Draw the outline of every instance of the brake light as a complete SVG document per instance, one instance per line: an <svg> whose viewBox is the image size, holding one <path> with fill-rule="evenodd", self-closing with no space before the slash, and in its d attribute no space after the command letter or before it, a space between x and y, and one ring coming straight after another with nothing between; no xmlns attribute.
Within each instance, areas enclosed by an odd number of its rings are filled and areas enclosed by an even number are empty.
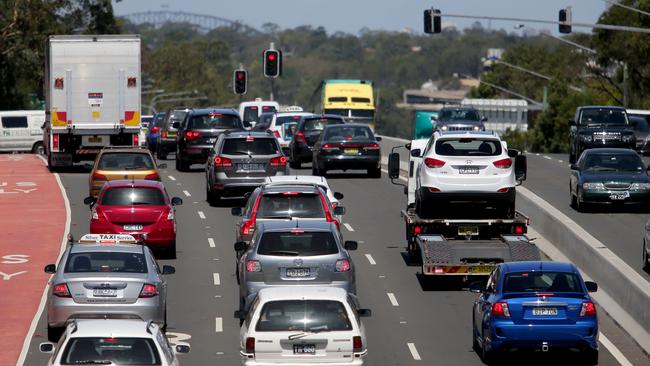
<svg viewBox="0 0 650 366"><path fill-rule="evenodd" d="M498 168L503 169L507 169L511 167L512 165L512 161L509 157L505 159L498 160L494 162L493 161L493 165Z"/></svg>
<svg viewBox="0 0 650 366"><path fill-rule="evenodd" d="M133 146L139 146L139 135L137 134L133 134Z"/></svg>
<svg viewBox="0 0 650 366"><path fill-rule="evenodd" d="M215 167L231 167L232 165L232 161L231 159L219 156L216 156L214 159L214 163Z"/></svg>
<svg viewBox="0 0 650 366"><path fill-rule="evenodd" d="M59 148L59 141L60 136L58 135L53 135L53 140L52 144L53 150L58 150Z"/></svg>
<svg viewBox="0 0 650 366"><path fill-rule="evenodd" d="M154 173L146 175L144 179L147 180L151 180L160 181L161 179L158 173Z"/></svg>
<svg viewBox="0 0 650 366"><path fill-rule="evenodd" d="M509 188L505 187L503 188L501 188L496 191L499 193L507 193L509 190Z"/></svg>
<svg viewBox="0 0 650 366"><path fill-rule="evenodd" d="M244 235L249 235L253 233L254 232L254 228L253 227L255 222L251 219L244 222L241 228L241 234Z"/></svg>
<svg viewBox="0 0 650 366"><path fill-rule="evenodd" d="M497 302L492 305L491 311L491 315L495 316L506 317L510 317L510 314L508 306L506 302Z"/></svg>
<svg viewBox="0 0 650 366"><path fill-rule="evenodd" d="M432 158L425 158L424 161L425 165L430 168L440 168L444 166L445 164L445 162L441 160Z"/></svg>
<svg viewBox="0 0 650 366"><path fill-rule="evenodd" d="M261 272L261 266L259 262L260 261L248 260L246 264L246 268L247 272Z"/></svg>
<svg viewBox="0 0 650 366"><path fill-rule="evenodd" d="M153 133L157 133L159 131L159 127L155 126L151 129L152 134Z"/></svg>
<svg viewBox="0 0 650 366"><path fill-rule="evenodd" d="M167 131L164 131L161 133L162 137L163 138L167 138Z"/></svg>
<svg viewBox="0 0 650 366"><path fill-rule="evenodd" d="M536 296L547 297L552 296L556 296L554 295L556 294L548 292L550 293L536 293Z"/></svg>
<svg viewBox="0 0 650 366"><path fill-rule="evenodd" d="M303 230L291 230L290 233L296 235L304 234L305 231Z"/></svg>
<svg viewBox="0 0 650 366"><path fill-rule="evenodd" d="M245 353L252 354L256 353L255 352L255 338L253 337L247 337L245 343Z"/></svg>
<svg viewBox="0 0 650 366"><path fill-rule="evenodd" d="M281 137L279 132L278 130L274 130L273 133L276 138L280 138Z"/></svg>
<svg viewBox="0 0 650 366"><path fill-rule="evenodd" d="M435 187L429 187L428 189L430 193L440 192L440 189L439 189Z"/></svg>
<svg viewBox="0 0 650 366"><path fill-rule="evenodd" d="M340 230L340 225L338 221L332 217L331 212L329 206L326 201L324 195L320 194L321 202L323 206L325 212L326 220L327 222L331 222L335 223L336 227Z"/></svg>
<svg viewBox="0 0 650 366"><path fill-rule="evenodd" d="M152 284L144 284L144 285L139 296L139 298L150 298L154 297L158 295L158 290L156 286Z"/></svg>
<svg viewBox="0 0 650 366"><path fill-rule="evenodd" d="M352 340L353 344L353 352L362 352L363 345L362 344L362 338L359 336L354 336Z"/></svg>
<svg viewBox="0 0 650 366"><path fill-rule="evenodd" d="M327 150L334 150L339 148L341 146L338 144L325 143L327 144L322 145L322 149Z"/></svg>
<svg viewBox="0 0 650 366"><path fill-rule="evenodd" d="M200 132L196 131L186 131L184 135L187 140L194 140L200 137Z"/></svg>
<svg viewBox="0 0 650 366"><path fill-rule="evenodd" d="M62 298L71 298L71 295L67 286L67 284L63 283L58 284L54 285L52 294L55 296Z"/></svg>
<svg viewBox="0 0 650 366"><path fill-rule="evenodd" d="M97 181L102 180L106 180L108 179L105 175L97 173L93 173L92 178L92 179Z"/></svg>
<svg viewBox="0 0 650 366"><path fill-rule="evenodd" d="M524 234L525 232L524 226L515 226L514 229L514 233L517 234Z"/></svg>
<svg viewBox="0 0 650 366"><path fill-rule="evenodd" d="M287 160L285 156L281 156L273 158L270 161L270 165L273 166L286 166Z"/></svg>
<svg viewBox="0 0 650 366"><path fill-rule="evenodd" d="M345 272L349 271L351 267L350 264L349 260L339 260L336 262L335 269L336 267L336 272Z"/></svg>
<svg viewBox="0 0 650 366"><path fill-rule="evenodd" d="M305 142L305 137L303 133L302 132L298 132L295 136L296 142Z"/></svg>
<svg viewBox="0 0 650 366"><path fill-rule="evenodd" d="M364 149L369 150L379 150L379 145L376 143L371 143L363 146Z"/></svg>
<svg viewBox="0 0 650 366"><path fill-rule="evenodd" d="M418 226L414 226L413 229L413 233L416 234L421 234L422 232L422 227Z"/></svg>
<svg viewBox="0 0 650 366"><path fill-rule="evenodd" d="M297 196L301 194L298 192L282 192L282 195L287 196Z"/></svg>
<svg viewBox="0 0 650 366"><path fill-rule="evenodd" d="M597 314L596 308L594 303L590 301L588 302L584 302L583 301L581 310L579 314L580 317L596 316Z"/></svg>

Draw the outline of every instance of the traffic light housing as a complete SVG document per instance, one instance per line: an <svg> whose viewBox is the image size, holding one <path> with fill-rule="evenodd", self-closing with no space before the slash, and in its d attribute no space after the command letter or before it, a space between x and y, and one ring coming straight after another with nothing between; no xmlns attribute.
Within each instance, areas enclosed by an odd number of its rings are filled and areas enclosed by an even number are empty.
<svg viewBox="0 0 650 366"><path fill-rule="evenodd" d="M571 27L572 18L571 7L567 7L567 8L559 10L559 32L564 34L568 34L572 32L572 25Z"/></svg>
<svg viewBox="0 0 650 366"><path fill-rule="evenodd" d="M233 90L235 94L244 95L247 91L247 71L242 69L238 69L234 71L233 78Z"/></svg>
<svg viewBox="0 0 650 366"><path fill-rule="evenodd" d="M441 33L441 11L438 9L428 9L424 11L424 32L428 34Z"/></svg>
<svg viewBox="0 0 650 366"><path fill-rule="evenodd" d="M264 51L263 56L263 62L264 76L268 78L276 78L280 76L282 72L282 53L278 50L270 49Z"/></svg>

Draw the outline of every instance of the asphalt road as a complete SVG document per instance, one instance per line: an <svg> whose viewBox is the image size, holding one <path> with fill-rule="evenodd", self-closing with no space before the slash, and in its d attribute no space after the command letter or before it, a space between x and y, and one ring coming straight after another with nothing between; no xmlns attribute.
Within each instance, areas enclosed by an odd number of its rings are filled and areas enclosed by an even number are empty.
<svg viewBox="0 0 650 366"><path fill-rule="evenodd" d="M392 185L384 175L381 179L369 179L355 174L335 174L328 178L333 189L345 194L343 201L348 213L343 219L349 228L342 228L345 239L360 241L359 250L352 253L357 269L358 291L362 306L373 310L373 317L364 319L369 343L368 365L411 365L428 364L451 365L482 365L480 359L471 348L471 305L476 295L463 291L460 283L449 286L433 286L418 275L419 267L408 266L405 260L404 227L399 215L405 199L401 188ZM173 343L185 342L193 346L190 354L180 356L181 363L187 365L235 365L239 363L238 347L239 325L232 315L238 304L234 268L235 259L233 250L235 218L230 215L229 205L242 205L241 201L234 200L224 207L210 207L205 200L205 180L202 168L197 165L193 172L179 173L172 169L160 171L170 194L183 198L184 204L178 208L178 258L160 262L176 266L177 274L169 276L168 335ZM76 238L88 231L89 210L82 202L87 193L87 171L60 174L72 207L72 233ZM601 330L625 355L634 364L650 364L649 360L605 313L600 311ZM579 364L575 359L562 356L521 354L510 358L510 364ZM46 323L42 315L32 341L25 365L45 365L48 357L38 352L38 343L46 341ZM619 364L605 347L601 347L601 365ZM301 169L300 174L310 174L311 170Z"/></svg>

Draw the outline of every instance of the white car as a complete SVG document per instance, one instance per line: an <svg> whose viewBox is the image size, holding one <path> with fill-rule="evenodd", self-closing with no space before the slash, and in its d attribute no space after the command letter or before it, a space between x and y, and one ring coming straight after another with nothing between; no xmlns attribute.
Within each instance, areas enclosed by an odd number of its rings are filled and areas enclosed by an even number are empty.
<svg viewBox="0 0 650 366"><path fill-rule="evenodd" d="M235 316L243 321L240 331L240 344L241 366L298 365L324 365L335 366L352 365L356 366L364 364L364 359L368 352L364 327L359 317L370 316L370 310L359 308L355 297L342 289L329 287L305 287L296 292L295 286L269 288L260 290L249 311L236 311Z"/></svg>
<svg viewBox="0 0 650 366"><path fill-rule="evenodd" d="M190 349L189 345L177 345L173 349L158 326L154 323L128 319L80 319L72 322L68 325L57 345L49 342L41 343L39 347L41 352L52 354L47 366L90 364L115 365L147 365L176 366L180 364L175 354L188 353Z"/></svg>
<svg viewBox="0 0 650 366"><path fill-rule="evenodd" d="M465 218L474 218L473 216L496 218L513 218L515 213L515 186L525 179L525 157L515 150L508 150L506 142L501 140L497 134L491 131L435 132L422 152L418 149L411 149L411 155L423 157L416 169L415 209L419 216L425 218L441 217L450 218L458 212Z"/></svg>
<svg viewBox="0 0 650 366"><path fill-rule="evenodd" d="M254 127L259 120L260 114L267 112L277 112L280 108L278 102L272 101L265 101L260 98L257 98L253 101L248 101L240 103L238 109L239 115L243 122L246 127Z"/></svg>
<svg viewBox="0 0 650 366"><path fill-rule="evenodd" d="M300 117L312 115L314 113L299 111L293 111L289 112L268 113L267 115L268 121L264 121L262 116L256 128L258 130L271 130L277 139L284 153L288 156L289 152L289 144L293 135L293 133L297 128L300 121Z"/></svg>

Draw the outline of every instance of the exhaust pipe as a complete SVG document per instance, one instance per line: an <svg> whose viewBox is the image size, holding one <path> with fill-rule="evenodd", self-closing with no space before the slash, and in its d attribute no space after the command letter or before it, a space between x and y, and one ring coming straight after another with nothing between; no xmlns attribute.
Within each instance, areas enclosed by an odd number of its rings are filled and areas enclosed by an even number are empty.
<svg viewBox="0 0 650 366"><path fill-rule="evenodd" d="M541 348L542 352L548 352L549 349L548 342L543 342Z"/></svg>

